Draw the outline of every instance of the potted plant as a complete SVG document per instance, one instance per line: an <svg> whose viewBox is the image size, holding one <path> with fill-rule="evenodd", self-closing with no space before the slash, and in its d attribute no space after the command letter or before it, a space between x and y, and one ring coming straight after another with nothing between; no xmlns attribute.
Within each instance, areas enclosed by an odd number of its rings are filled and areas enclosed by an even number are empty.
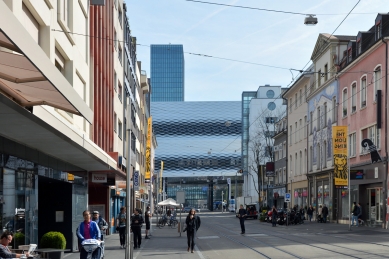
<svg viewBox="0 0 389 259"><path fill-rule="evenodd" d="M63 234L59 232L52 231L43 235L40 242L40 248L45 248L60 249L64 250L66 247L66 240ZM60 251L58 252L50 253L50 258L53 259L63 259L64 253L64 251Z"/></svg>
<svg viewBox="0 0 389 259"><path fill-rule="evenodd" d="M15 248L18 248L20 244L21 245L25 245L25 235L23 233L19 232L18 232L14 234L13 239L14 245L15 243Z"/></svg>

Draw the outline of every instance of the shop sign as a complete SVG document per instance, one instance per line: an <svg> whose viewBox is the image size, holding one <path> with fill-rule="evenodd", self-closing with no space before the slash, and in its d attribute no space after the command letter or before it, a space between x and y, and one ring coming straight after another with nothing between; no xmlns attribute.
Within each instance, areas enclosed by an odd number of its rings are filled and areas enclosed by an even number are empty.
<svg viewBox="0 0 389 259"><path fill-rule="evenodd" d="M139 185L140 187L139 178L139 171L134 171L133 175L134 189L135 191L139 191Z"/></svg>
<svg viewBox="0 0 389 259"><path fill-rule="evenodd" d="M334 168L334 181L336 186L348 186L348 136L347 138L348 126L332 126L332 144L333 148Z"/></svg>
<svg viewBox="0 0 389 259"><path fill-rule="evenodd" d="M371 156L371 163L373 163L377 162L382 161L382 160L377 150L376 146L371 139L364 139L361 143L363 149L369 151Z"/></svg>
<svg viewBox="0 0 389 259"><path fill-rule="evenodd" d="M92 174L92 182L97 183L106 183L107 181L107 175L105 174Z"/></svg>
<svg viewBox="0 0 389 259"><path fill-rule="evenodd" d="M362 170L350 170L350 179L357 180L363 180L364 178L364 171Z"/></svg>

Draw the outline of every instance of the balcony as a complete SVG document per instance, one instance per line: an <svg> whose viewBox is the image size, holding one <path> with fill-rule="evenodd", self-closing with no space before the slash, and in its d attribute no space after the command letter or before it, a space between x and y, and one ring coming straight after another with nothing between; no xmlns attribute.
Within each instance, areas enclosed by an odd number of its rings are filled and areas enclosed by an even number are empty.
<svg viewBox="0 0 389 259"><path fill-rule="evenodd" d="M147 93L149 93L150 89L148 82L147 74L146 71L142 70L141 73L141 88L144 94Z"/></svg>

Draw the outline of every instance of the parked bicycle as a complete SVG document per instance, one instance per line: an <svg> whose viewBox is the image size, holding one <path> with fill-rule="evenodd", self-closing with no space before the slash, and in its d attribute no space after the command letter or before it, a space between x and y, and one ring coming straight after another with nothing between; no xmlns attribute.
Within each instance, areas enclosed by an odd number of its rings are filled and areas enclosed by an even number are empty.
<svg viewBox="0 0 389 259"><path fill-rule="evenodd" d="M161 228L165 226L166 225L170 226L172 228L176 228L178 224L178 220L174 217L176 216L172 216L169 218L165 215L167 214L163 215L157 224L158 227Z"/></svg>

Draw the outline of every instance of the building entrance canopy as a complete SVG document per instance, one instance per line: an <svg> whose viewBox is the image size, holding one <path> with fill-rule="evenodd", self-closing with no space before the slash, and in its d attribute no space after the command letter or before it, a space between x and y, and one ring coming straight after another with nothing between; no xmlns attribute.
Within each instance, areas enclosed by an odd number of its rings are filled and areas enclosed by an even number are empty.
<svg viewBox="0 0 389 259"><path fill-rule="evenodd" d="M34 40L4 2L0 0L0 47L8 49L0 52L0 90L20 105L24 107L40 105L48 105L72 113L82 116L91 123L93 119L93 112L76 92L71 85L49 59L46 54Z"/></svg>

